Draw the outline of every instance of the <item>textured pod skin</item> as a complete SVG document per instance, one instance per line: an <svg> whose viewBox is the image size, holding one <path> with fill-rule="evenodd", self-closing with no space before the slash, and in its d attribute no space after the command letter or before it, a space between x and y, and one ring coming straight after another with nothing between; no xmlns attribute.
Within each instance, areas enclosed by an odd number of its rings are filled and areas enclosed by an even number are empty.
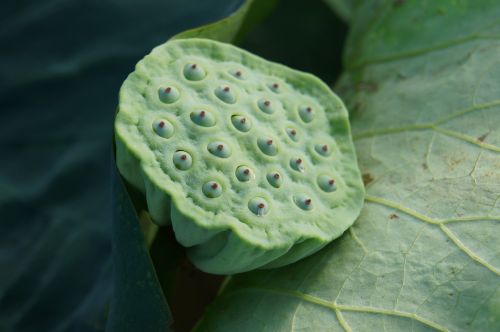
<svg viewBox="0 0 500 332"><path fill-rule="evenodd" d="M203 39L172 40L156 48L137 64L135 71L126 79L120 91L118 111L115 122L117 165L124 178L146 195L149 211L154 221L160 225L172 224L177 240L186 247L189 257L198 268L211 273L232 274L259 268L279 267L294 262L315 252L343 233L356 219L362 207L364 191L351 138L347 112L343 104L324 83L315 77L265 60L231 45ZM151 125L160 119L167 120L173 127L173 135L167 138L158 135ZM200 110L207 110L213 118L213 126L199 126L191 115ZM165 104L159 97L170 86L179 91L179 99ZM189 154L191 165L185 169L176 168L173 157L179 158L179 151ZM252 181L241 181L236 172L241 165L252 165ZM194 65L206 74L198 81L186 76L184 68ZM323 190L318 184L318 176L329 177L335 181L335 190ZM244 116L251 124L245 132L234 125L236 116ZM273 112L265 113L259 106L259 100L272 100ZM291 167L290 160L298 156L302 159L303 171L298 172ZM229 87L232 102L221 99L220 87ZM207 182L218 184L215 189L220 195L207 195ZM304 107L311 107L315 115L304 122ZM319 154L315 146L328 144L329 155ZM262 141L277 149L275 153L263 153ZM279 187L267 175L280 173ZM232 151L228 157L220 158L217 149ZM290 130L293 126L300 134L291 138ZM225 142L223 147L212 142Z"/></svg>

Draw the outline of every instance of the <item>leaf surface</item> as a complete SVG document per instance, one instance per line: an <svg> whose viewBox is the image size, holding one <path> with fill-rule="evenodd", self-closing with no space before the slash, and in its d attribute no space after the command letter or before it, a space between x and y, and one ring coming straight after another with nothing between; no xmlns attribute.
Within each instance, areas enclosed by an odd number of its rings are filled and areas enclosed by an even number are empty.
<svg viewBox="0 0 500 332"><path fill-rule="evenodd" d="M352 15L350 39L346 48L346 70L336 88L351 109L351 119L358 156L367 189L366 203L360 218L343 237L312 257L285 268L251 272L233 277L199 326L199 330L224 331L296 331L495 331L500 329L500 87L499 4L494 1L370 1L358 6Z"/></svg>

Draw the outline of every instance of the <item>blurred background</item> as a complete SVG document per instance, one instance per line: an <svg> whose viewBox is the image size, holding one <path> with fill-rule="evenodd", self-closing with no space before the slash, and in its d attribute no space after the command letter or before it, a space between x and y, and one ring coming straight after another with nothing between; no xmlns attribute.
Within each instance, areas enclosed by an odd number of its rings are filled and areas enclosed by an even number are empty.
<svg viewBox="0 0 500 332"><path fill-rule="evenodd" d="M113 119L119 87L136 63L154 47L179 32L223 18L236 10L244 0L147 0L141 1L3 0L0 5L0 323L0 331L96 331L105 329L106 312L113 289L113 265L111 255L111 151ZM341 70L341 43L331 43L344 39L347 28L321 0L305 2L298 0L285 0L238 45L269 59L314 73L331 85ZM183 329L194 323L194 318L188 315L184 319L177 313L186 309L180 304L174 311Z"/></svg>

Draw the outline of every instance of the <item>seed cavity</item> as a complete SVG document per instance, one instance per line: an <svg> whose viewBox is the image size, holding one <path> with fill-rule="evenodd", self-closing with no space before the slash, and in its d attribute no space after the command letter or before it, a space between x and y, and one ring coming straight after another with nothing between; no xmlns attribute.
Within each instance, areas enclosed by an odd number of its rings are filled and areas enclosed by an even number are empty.
<svg viewBox="0 0 500 332"><path fill-rule="evenodd" d="M176 168L180 170L186 170L192 167L192 159L191 155L187 152L182 150L179 150L174 153L173 158L173 162Z"/></svg>
<svg viewBox="0 0 500 332"><path fill-rule="evenodd" d="M205 71L202 67L195 63L189 63L184 66L184 68L183 73L185 78L188 80L193 81L197 81L201 80L206 77L206 73Z"/></svg>
<svg viewBox="0 0 500 332"><path fill-rule="evenodd" d="M222 101L229 104L234 104L236 101L236 96L233 90L230 86L224 85L220 85L222 86L217 87L214 92L217 97Z"/></svg>
<svg viewBox="0 0 500 332"><path fill-rule="evenodd" d="M269 156L274 156L278 153L278 149L277 144L273 138L267 137L262 137L257 139L257 144L261 151L265 154Z"/></svg>
<svg viewBox="0 0 500 332"><path fill-rule="evenodd" d="M208 144L207 148L210 153L220 158L227 158L231 156L231 151L228 145L224 143L219 141L215 141Z"/></svg>
<svg viewBox="0 0 500 332"><path fill-rule="evenodd" d="M261 111L267 114L272 114L275 112L275 108L271 102L272 101L270 101L266 99L259 99L257 103L258 106Z"/></svg>
<svg viewBox="0 0 500 332"><path fill-rule="evenodd" d="M291 127L287 128L286 129L286 133L288 134L289 138L295 142L298 142L299 139L297 130L294 128L289 128Z"/></svg>
<svg viewBox="0 0 500 332"><path fill-rule="evenodd" d="M268 213L269 209L269 205L267 201L264 198L260 197L255 197L251 199L250 199L248 203L248 208L249 208L251 212L258 216L263 216Z"/></svg>
<svg viewBox="0 0 500 332"><path fill-rule="evenodd" d="M209 181L205 183L204 183L202 187L202 190L205 196L209 198L215 198L219 197L222 193L222 188L220 184L215 181Z"/></svg>
<svg viewBox="0 0 500 332"><path fill-rule="evenodd" d="M290 167L296 171L300 172L304 172L305 171L304 164L303 160L300 158L292 158L290 161Z"/></svg>
<svg viewBox="0 0 500 332"><path fill-rule="evenodd" d="M238 167L237 168L235 174L238 180L242 182L246 182L255 178L255 175L252 169L247 166L243 165Z"/></svg>
<svg viewBox="0 0 500 332"><path fill-rule="evenodd" d="M306 195L302 194L295 194L293 198L295 203L300 209L304 210L309 211L313 209L313 202L311 198Z"/></svg>
<svg viewBox="0 0 500 332"><path fill-rule="evenodd" d="M153 122L152 127L156 134L162 137L167 139L171 137L174 133L174 128L171 123L167 120L163 119L158 119Z"/></svg>
<svg viewBox="0 0 500 332"><path fill-rule="evenodd" d="M332 192L336 191L337 187L336 186L336 182L333 178L326 175L319 175L317 179L318 186L324 191L327 192Z"/></svg>
<svg viewBox="0 0 500 332"><path fill-rule="evenodd" d="M303 122L307 123L311 122L314 118L315 113L313 108L310 106L301 106L298 111L299 115Z"/></svg>
<svg viewBox="0 0 500 332"><path fill-rule="evenodd" d="M160 87L158 91L158 95L160 100L164 103L169 104L173 103L179 99L180 95L180 93L178 89L174 87L170 86L166 87Z"/></svg>
<svg viewBox="0 0 500 332"><path fill-rule="evenodd" d="M203 110L199 110L201 111L191 112L190 117L193 122L199 126L208 127L214 126L216 122L214 117L210 112Z"/></svg>
<svg viewBox="0 0 500 332"><path fill-rule="evenodd" d="M269 184L276 188L282 187L281 186L283 181L282 176L279 172L270 172L266 175L267 181L268 179Z"/></svg>
<svg viewBox="0 0 500 332"><path fill-rule="evenodd" d="M231 117L231 121L234 127L238 130L242 132L248 132L251 128L252 124L250 120L247 118L243 116L239 115L234 115Z"/></svg>
<svg viewBox="0 0 500 332"><path fill-rule="evenodd" d="M329 146L326 144L316 144L315 147L314 146L316 152L322 156L327 157L331 154L331 150Z"/></svg>
<svg viewBox="0 0 500 332"><path fill-rule="evenodd" d="M238 69L233 69L228 72L234 77L241 80L246 80L246 76L244 72L242 70Z"/></svg>

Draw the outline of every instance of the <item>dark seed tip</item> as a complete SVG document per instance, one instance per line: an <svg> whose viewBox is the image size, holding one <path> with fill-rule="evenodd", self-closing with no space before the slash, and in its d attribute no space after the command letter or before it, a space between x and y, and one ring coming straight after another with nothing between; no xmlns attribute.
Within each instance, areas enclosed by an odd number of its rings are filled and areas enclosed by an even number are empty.
<svg viewBox="0 0 500 332"><path fill-rule="evenodd" d="M196 69L197 67L197 65L196 64L192 64L191 67L192 69Z"/></svg>
<svg viewBox="0 0 500 332"><path fill-rule="evenodd" d="M270 101L265 101L264 104L266 106L270 106Z"/></svg>
<svg viewBox="0 0 500 332"><path fill-rule="evenodd" d="M301 164L302 162L302 160L300 158L296 160L297 165L298 164Z"/></svg>
<svg viewBox="0 0 500 332"><path fill-rule="evenodd" d="M322 150L326 152L328 150L328 146L326 144L322 146Z"/></svg>
<svg viewBox="0 0 500 332"><path fill-rule="evenodd" d="M276 89L280 86L276 83L275 83L271 86L275 89Z"/></svg>
<svg viewBox="0 0 500 332"><path fill-rule="evenodd" d="M241 76L241 71L238 71L234 74L237 76Z"/></svg>
<svg viewBox="0 0 500 332"><path fill-rule="evenodd" d="M264 203L260 203L259 205L258 203L258 207L259 209L263 209L265 206L265 204Z"/></svg>
<svg viewBox="0 0 500 332"><path fill-rule="evenodd" d="M225 86L223 90L226 92L229 92L230 90L230 88L226 86L226 88Z"/></svg>
<svg viewBox="0 0 500 332"><path fill-rule="evenodd" d="M213 183L211 186L211 188L215 190L216 189L218 188L218 184L217 183Z"/></svg>
<svg viewBox="0 0 500 332"><path fill-rule="evenodd" d="M182 160L186 160L187 159L187 155L183 154L185 155L183 155L179 158Z"/></svg>
<svg viewBox="0 0 500 332"><path fill-rule="evenodd" d="M170 93L172 89L170 88L172 87L168 87L163 91L166 93Z"/></svg>
<svg viewBox="0 0 500 332"><path fill-rule="evenodd" d="M331 187L332 186L335 184L335 180L331 179L331 181L330 179L328 183Z"/></svg>
<svg viewBox="0 0 500 332"><path fill-rule="evenodd" d="M250 170L248 169L246 169L242 172L246 175L248 175L250 172Z"/></svg>
<svg viewBox="0 0 500 332"><path fill-rule="evenodd" d="M240 121L240 123L244 124L246 122L246 118L242 118Z"/></svg>
<svg viewBox="0 0 500 332"><path fill-rule="evenodd" d="M221 144L220 143L217 147L218 150L223 150L224 146Z"/></svg>
<svg viewBox="0 0 500 332"><path fill-rule="evenodd" d="M272 145L273 144L273 140L268 140L267 143L267 145Z"/></svg>
<svg viewBox="0 0 500 332"><path fill-rule="evenodd" d="M310 205L312 201L311 199L307 199L303 202L307 205Z"/></svg>
<svg viewBox="0 0 500 332"><path fill-rule="evenodd" d="M165 124L164 121L162 121L159 123L159 127L162 128L163 128Z"/></svg>
<svg viewBox="0 0 500 332"><path fill-rule="evenodd" d="M279 179L280 175L277 173L275 173L274 176L275 179Z"/></svg>
<svg viewBox="0 0 500 332"><path fill-rule="evenodd" d="M312 108L311 107L307 107L306 110L308 113L312 112Z"/></svg>
<svg viewBox="0 0 500 332"><path fill-rule="evenodd" d="M294 135L296 135L296 130L291 130L291 134Z"/></svg>

